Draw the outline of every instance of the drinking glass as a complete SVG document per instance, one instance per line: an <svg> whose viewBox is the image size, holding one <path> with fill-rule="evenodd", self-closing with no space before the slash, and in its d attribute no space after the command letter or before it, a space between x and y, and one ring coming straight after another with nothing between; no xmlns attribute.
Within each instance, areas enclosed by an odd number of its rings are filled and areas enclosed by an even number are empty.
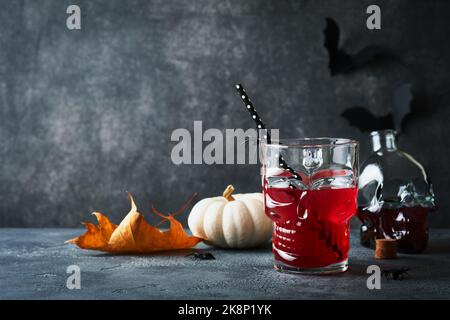
<svg viewBox="0 0 450 320"><path fill-rule="evenodd" d="M432 185L424 166L411 155L397 148L397 133L393 130L380 130L371 133L373 153L363 163L361 167L361 174L359 180L358 205L358 216L362 223L360 231L360 239L363 246L374 248L376 239L396 239L398 251L402 253L421 253L426 249L428 241L428 214L435 210L435 198Z"/></svg>
<svg viewBox="0 0 450 320"><path fill-rule="evenodd" d="M358 142L350 139L334 138L306 138L304 139L282 139L269 142L265 139L260 139L260 158L265 212L274 222L272 245L275 261L275 269L293 273L330 273L343 272L348 269L349 233L349 220L357 212Z"/></svg>

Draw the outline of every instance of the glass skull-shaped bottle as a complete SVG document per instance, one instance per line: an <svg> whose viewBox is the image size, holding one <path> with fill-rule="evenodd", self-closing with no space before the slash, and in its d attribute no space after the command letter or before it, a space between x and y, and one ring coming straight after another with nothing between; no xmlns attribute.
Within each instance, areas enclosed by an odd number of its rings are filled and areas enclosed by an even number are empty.
<svg viewBox="0 0 450 320"><path fill-rule="evenodd" d="M361 244L367 247L374 247L375 239L396 239L399 252L408 253L420 253L426 248L428 240L428 213L434 209L434 195L431 184L422 165L410 155L397 149L396 142L396 133L393 129L371 132L373 153L363 164L359 180L358 205L358 216L362 223L360 232Z"/></svg>

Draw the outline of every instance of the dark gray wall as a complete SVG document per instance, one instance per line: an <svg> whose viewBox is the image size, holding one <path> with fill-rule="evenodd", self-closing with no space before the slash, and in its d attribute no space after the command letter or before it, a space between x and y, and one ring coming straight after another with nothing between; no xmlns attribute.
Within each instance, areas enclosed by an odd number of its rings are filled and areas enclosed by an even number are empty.
<svg viewBox="0 0 450 320"><path fill-rule="evenodd" d="M338 114L352 105L369 106L380 115L389 111L392 87L402 82L412 81L429 94L428 105L434 109L433 114L410 124L399 145L417 157L429 168L441 208L431 219L434 226L450 226L448 139L450 60L450 1L375 1L382 7L382 31L370 31L365 28L366 7L374 1L206 1L137 1L108 0L100 1L82 1L38 0L17 1L1 0L0 17L0 226L78 226L94 209L105 213L118 223L129 207L125 191L133 193L142 212L149 216L150 201L165 212L176 210L195 190L203 197L219 194L231 182L242 192L259 191L259 172L257 166L235 166L205 165L175 166L170 161L172 131L177 128L192 128L194 120L203 120L204 128L247 128L253 126L234 91L233 84L240 82L245 84L259 111L271 127L281 127L281 136L340 136L358 138L363 143L362 158L367 155L367 137L348 125ZM330 77L327 67L328 56L323 47L323 31L326 16L335 17L343 30L343 45L354 51L367 44L376 43L398 53L404 63L377 64L346 76ZM82 8L82 31L68 31L65 26L67 5L77 3Z"/></svg>

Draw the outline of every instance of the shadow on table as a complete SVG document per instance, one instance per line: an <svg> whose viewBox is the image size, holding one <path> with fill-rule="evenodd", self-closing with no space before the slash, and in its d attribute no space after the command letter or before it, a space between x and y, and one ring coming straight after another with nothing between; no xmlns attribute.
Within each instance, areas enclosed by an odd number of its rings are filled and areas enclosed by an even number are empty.
<svg viewBox="0 0 450 320"><path fill-rule="evenodd" d="M174 250L159 251L152 253L143 254L135 253L108 253L102 252L92 255L95 257L120 256L144 256L159 257L177 256L194 257L195 254L202 254L209 253L214 254L219 252L236 253L245 253L250 251L253 253L266 253L271 252L271 244L269 241L268 243L258 247L247 249L231 249L219 248L211 246L204 248L194 248Z"/></svg>
<svg viewBox="0 0 450 320"><path fill-rule="evenodd" d="M122 256L127 257L125 256L134 257L139 257L137 256L143 257L148 256L155 257L159 256L163 257L172 256L187 256L194 253L203 253L208 251L209 250L201 249L196 249L192 248L192 249L166 250L168 251L159 251L152 253L98 253L91 256L96 257L109 257L107 256L115 257Z"/></svg>

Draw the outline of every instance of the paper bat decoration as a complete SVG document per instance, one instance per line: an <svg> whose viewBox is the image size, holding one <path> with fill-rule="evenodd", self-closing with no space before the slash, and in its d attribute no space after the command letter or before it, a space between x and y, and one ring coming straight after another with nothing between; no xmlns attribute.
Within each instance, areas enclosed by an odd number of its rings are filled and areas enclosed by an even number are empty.
<svg viewBox="0 0 450 320"><path fill-rule="evenodd" d="M411 84L403 84L394 91L392 103L391 112L385 115L379 116L374 115L371 111L366 108L359 106L352 107L344 111L341 116L348 120L350 125L359 128L362 132L367 132L384 129L395 129L399 134L403 129L406 118L410 119L409 115L412 113L412 105L413 97Z"/></svg>
<svg viewBox="0 0 450 320"><path fill-rule="evenodd" d="M340 35L340 31L336 22L330 18L326 18L326 28L324 29L325 41L324 45L329 54L329 66L332 77L337 74L343 74L348 73L356 69L364 66L382 56L382 49L377 46L368 46L354 54L347 53L343 49L339 47Z"/></svg>

